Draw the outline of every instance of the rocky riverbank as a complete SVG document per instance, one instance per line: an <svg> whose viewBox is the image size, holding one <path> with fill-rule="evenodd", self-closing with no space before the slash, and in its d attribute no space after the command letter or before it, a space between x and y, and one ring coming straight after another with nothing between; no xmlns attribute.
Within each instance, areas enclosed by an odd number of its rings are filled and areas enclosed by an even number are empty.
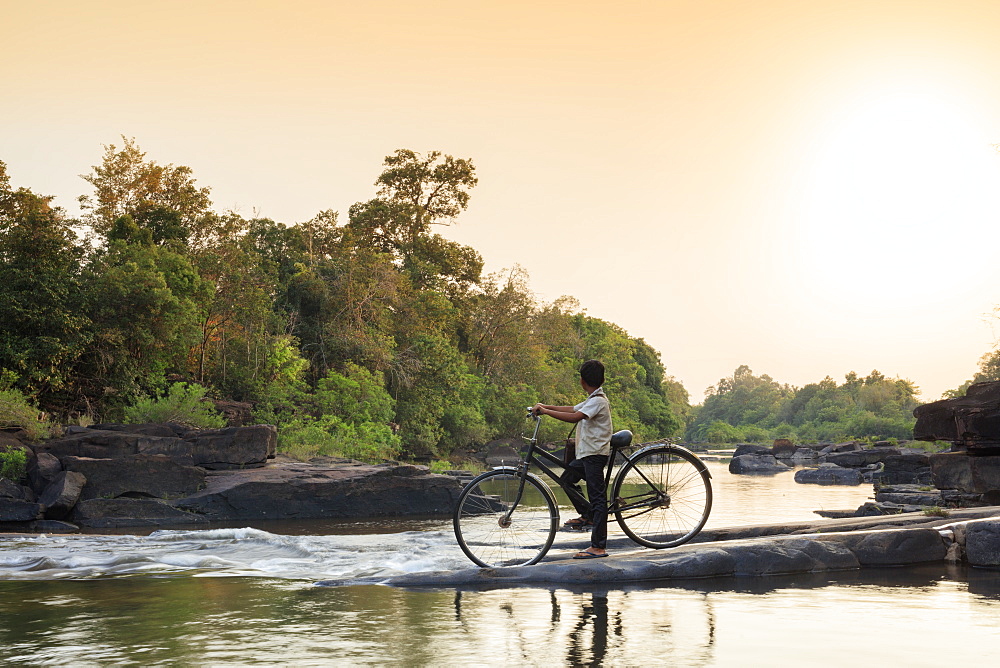
<svg viewBox="0 0 1000 668"><path fill-rule="evenodd" d="M75 532L81 527L100 528L181 525L265 519L317 519L450 514L462 486L454 476L433 475L425 467L394 463L369 465L349 460L322 458L303 463L275 455L276 429L268 425L199 430L170 424L130 425L103 424L85 428L70 428L64 436L37 444L24 443L16 432L5 432L4 448L19 447L28 453L26 485L0 478L0 531Z"/></svg>

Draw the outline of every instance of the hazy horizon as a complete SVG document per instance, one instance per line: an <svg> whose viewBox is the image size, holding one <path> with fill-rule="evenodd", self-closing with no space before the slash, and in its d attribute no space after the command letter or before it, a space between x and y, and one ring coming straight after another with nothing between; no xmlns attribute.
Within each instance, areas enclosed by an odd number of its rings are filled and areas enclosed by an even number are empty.
<svg viewBox="0 0 1000 668"><path fill-rule="evenodd" d="M666 367L700 404L705 389L743 364L793 386L874 370L916 382L926 402L970 378L997 338L988 315L1000 301L1000 268L982 252L1000 241L1000 45L1000 7L992 2L722 2L360 3L329 2L21 3L1 0L0 53L8 66L0 117L0 154L14 183L51 196L71 213L88 185L78 177L100 161L103 146L131 136L153 161L191 166L199 184L210 187L216 207L293 224L332 208L345 220L350 204L370 198L384 157L400 147L473 159L480 179L467 212L441 234L479 249L490 272L521 264L541 300L574 295L590 315L613 322L659 349Z"/></svg>

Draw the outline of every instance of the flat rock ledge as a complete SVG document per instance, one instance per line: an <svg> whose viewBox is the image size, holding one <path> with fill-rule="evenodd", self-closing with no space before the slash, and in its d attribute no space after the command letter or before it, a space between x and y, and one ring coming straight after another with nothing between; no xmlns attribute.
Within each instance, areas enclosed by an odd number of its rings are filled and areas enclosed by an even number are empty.
<svg viewBox="0 0 1000 668"><path fill-rule="evenodd" d="M742 531L750 535L764 531L759 526L715 531L716 541L690 544L667 550L641 550L612 555L605 559L578 561L550 557L535 566L481 569L473 568L447 572L414 573L389 578L384 584L403 587L512 586L531 584L604 584L742 576L770 576L852 570L868 567L903 566L936 562L966 562L974 566L1000 568L1000 507L955 512L950 518L930 518L920 513L894 516L892 524L873 525L873 521L887 518L866 518L850 522L839 520L813 524L808 533L790 533L760 537L740 537ZM785 530L802 531L797 525L791 525ZM319 585L344 584L320 581ZM624 548L627 544L622 543L611 547Z"/></svg>

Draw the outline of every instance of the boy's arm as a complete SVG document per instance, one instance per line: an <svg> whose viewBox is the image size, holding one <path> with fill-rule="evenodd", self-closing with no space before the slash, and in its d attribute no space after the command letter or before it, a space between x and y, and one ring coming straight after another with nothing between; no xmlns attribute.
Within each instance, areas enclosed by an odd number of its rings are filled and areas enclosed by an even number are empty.
<svg viewBox="0 0 1000 668"><path fill-rule="evenodd" d="M552 406L540 404L536 404L532 411L537 415L547 415L562 421L570 423L576 423L588 417L587 415L570 406Z"/></svg>

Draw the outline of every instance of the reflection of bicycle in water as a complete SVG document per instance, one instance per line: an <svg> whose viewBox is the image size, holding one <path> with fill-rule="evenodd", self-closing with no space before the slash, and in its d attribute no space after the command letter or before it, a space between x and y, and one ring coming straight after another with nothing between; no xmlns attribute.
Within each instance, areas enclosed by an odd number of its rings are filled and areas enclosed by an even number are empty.
<svg viewBox="0 0 1000 668"><path fill-rule="evenodd" d="M579 494L560 481L559 476L543 462L562 467L563 461L538 447L537 439L541 418L532 414L529 409L529 417L535 420L534 432L523 460L516 466L497 467L476 477L461 492L453 518L455 534L461 548L475 564L485 567L530 565L539 562L551 547L559 526L558 504L551 489L540 477L529 471L531 466L536 466L568 494ZM624 532L639 545L658 549L681 545L696 536L707 521L712 505L711 475L702 461L691 452L668 439L641 445L631 456L622 452L631 447L632 434L627 430L613 434L605 484L610 493L609 509ZM612 470L619 459L624 459L614 477Z"/></svg>

